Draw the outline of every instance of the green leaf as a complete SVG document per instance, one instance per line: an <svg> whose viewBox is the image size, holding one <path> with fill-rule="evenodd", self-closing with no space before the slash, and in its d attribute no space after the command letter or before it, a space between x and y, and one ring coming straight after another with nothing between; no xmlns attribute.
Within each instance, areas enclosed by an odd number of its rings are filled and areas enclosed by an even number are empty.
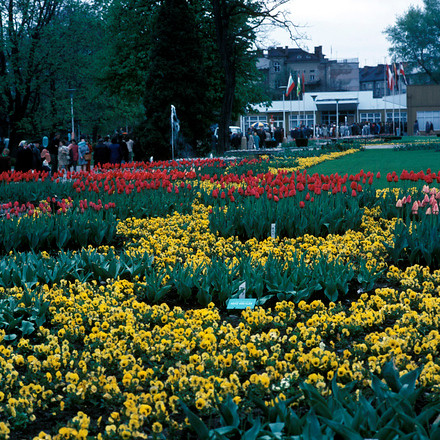
<svg viewBox="0 0 440 440"><path fill-rule="evenodd" d="M209 430L202 420L187 407L184 403L180 401L183 410L190 423L192 428L194 429L198 436L200 440L209 440L210 438Z"/></svg>
<svg viewBox="0 0 440 440"><path fill-rule="evenodd" d="M360 434L351 428L342 424L329 419L321 418L321 420L335 432L347 440L364 440L364 437L360 435Z"/></svg>
<svg viewBox="0 0 440 440"><path fill-rule="evenodd" d="M261 428L261 424L260 419L256 419L258 420L253 421L253 425L251 429L247 430L242 436L242 440L256 440L260 432Z"/></svg>
<svg viewBox="0 0 440 440"><path fill-rule="evenodd" d="M21 326L20 325L20 330L24 336L28 335L34 332L35 328L34 324L33 323L29 321L23 320Z"/></svg>
<svg viewBox="0 0 440 440"><path fill-rule="evenodd" d="M399 392L401 388L401 384L398 371L395 367L393 362L386 362L382 369L382 373L385 380L387 384L391 389L391 390L395 392Z"/></svg>

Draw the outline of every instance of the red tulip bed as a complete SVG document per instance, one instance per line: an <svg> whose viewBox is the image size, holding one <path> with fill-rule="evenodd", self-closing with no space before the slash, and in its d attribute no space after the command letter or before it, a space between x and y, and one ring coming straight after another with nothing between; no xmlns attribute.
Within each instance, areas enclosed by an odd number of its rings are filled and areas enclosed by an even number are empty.
<svg viewBox="0 0 440 440"><path fill-rule="evenodd" d="M267 158L236 160L208 159L126 164L116 167L94 168L91 172L33 173L1 173L0 183L0 439L299 439L440 439L440 287L439 171L397 171L386 176L370 172L324 175L306 171L319 157L309 157L303 162L298 158ZM376 183L386 179L389 188L376 191Z"/></svg>

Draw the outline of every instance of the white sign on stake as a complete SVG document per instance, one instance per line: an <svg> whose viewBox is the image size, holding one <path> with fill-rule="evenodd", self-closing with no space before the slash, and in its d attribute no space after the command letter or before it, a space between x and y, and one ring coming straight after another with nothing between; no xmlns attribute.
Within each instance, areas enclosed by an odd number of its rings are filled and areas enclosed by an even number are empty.
<svg viewBox="0 0 440 440"><path fill-rule="evenodd" d="M246 280L239 285L239 298L242 299L246 297Z"/></svg>
<svg viewBox="0 0 440 440"><path fill-rule="evenodd" d="M271 226L271 238L275 239L276 237L276 223L272 223Z"/></svg>

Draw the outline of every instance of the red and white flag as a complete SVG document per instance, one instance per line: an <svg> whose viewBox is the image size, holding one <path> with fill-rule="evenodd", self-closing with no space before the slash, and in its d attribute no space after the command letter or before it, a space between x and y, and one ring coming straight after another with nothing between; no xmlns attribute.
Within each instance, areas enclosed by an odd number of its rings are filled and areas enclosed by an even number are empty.
<svg viewBox="0 0 440 440"><path fill-rule="evenodd" d="M394 76L390 68L387 63L386 68L387 85L389 89L390 90L394 90Z"/></svg>
<svg viewBox="0 0 440 440"><path fill-rule="evenodd" d="M288 97L291 92L292 92L295 87L295 82L294 84L293 79L291 73L290 73L287 87L286 92L286 97Z"/></svg>
<svg viewBox="0 0 440 440"><path fill-rule="evenodd" d="M399 72L403 79L404 84L406 85L408 84L407 81L403 65L401 62L399 65Z"/></svg>

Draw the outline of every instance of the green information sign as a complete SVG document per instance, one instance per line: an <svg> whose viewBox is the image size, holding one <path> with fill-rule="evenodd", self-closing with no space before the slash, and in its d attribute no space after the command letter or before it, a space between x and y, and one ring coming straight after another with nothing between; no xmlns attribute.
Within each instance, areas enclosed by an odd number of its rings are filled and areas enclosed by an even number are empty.
<svg viewBox="0 0 440 440"><path fill-rule="evenodd" d="M244 309L249 308L253 309L255 307L257 299L251 299L253 298L246 299L242 298L244 299L238 298L240 299L230 299L227 304L227 309Z"/></svg>

